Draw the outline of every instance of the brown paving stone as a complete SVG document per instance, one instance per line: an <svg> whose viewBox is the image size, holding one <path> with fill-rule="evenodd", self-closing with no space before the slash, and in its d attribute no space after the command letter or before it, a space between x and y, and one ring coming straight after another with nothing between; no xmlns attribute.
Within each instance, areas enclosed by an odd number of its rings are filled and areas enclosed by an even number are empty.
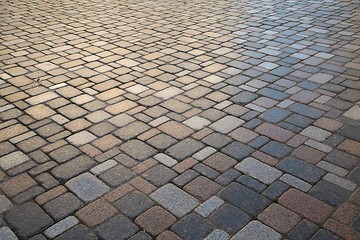
<svg viewBox="0 0 360 240"><path fill-rule="evenodd" d="M280 161L275 158L260 151L257 151L253 153L252 156L253 157L257 159L262 161L263 162L272 166L274 166Z"/></svg>
<svg viewBox="0 0 360 240"><path fill-rule="evenodd" d="M179 237L179 236L172 232L168 230L165 231L161 233L161 234L157 236L156 240L180 240L183 239Z"/></svg>
<svg viewBox="0 0 360 240"><path fill-rule="evenodd" d="M129 100L125 100L120 102L109 106L104 109L111 114L115 115L129 110L133 108L138 105L134 102Z"/></svg>
<svg viewBox="0 0 360 240"><path fill-rule="evenodd" d="M92 142L93 145L97 148L102 151L105 151L110 149L116 146L121 144L122 142L122 141L112 135L106 135Z"/></svg>
<svg viewBox="0 0 360 240"><path fill-rule="evenodd" d="M196 197L202 201L206 200L217 193L217 192L221 190L221 186L209 179L202 176L200 176L184 186L184 190Z"/></svg>
<svg viewBox="0 0 360 240"><path fill-rule="evenodd" d="M174 121L169 121L159 126L159 129L169 135L177 139L183 139L187 137L193 133L194 131L190 128L180 123L178 123Z"/></svg>
<svg viewBox="0 0 360 240"><path fill-rule="evenodd" d="M318 224L323 224L332 212L333 208L325 203L307 194L295 189L290 189L282 195L279 199L279 203L284 206L298 214Z"/></svg>
<svg viewBox="0 0 360 240"><path fill-rule="evenodd" d="M326 155L326 154L320 151L310 147L306 146L303 145L296 149L292 154L293 156L303 160L312 164L315 164L322 160Z"/></svg>
<svg viewBox="0 0 360 240"><path fill-rule="evenodd" d="M13 197L20 193L25 191L37 185L36 181L33 180L28 174L24 173L24 174L19 175L12 178L0 184L0 187L3 192L9 197Z"/></svg>
<svg viewBox="0 0 360 240"><path fill-rule="evenodd" d="M214 169L220 172L224 172L235 165L237 162L236 160L222 153L215 153L205 160L204 161L205 164Z"/></svg>
<svg viewBox="0 0 360 240"><path fill-rule="evenodd" d="M351 195L350 200L350 201L358 205L360 205L360 189L358 189Z"/></svg>
<svg viewBox="0 0 360 240"><path fill-rule="evenodd" d="M352 140L347 139L342 143L340 144L338 148L358 157L360 157L360 143Z"/></svg>
<svg viewBox="0 0 360 240"><path fill-rule="evenodd" d="M139 176L130 180L129 183L137 189L145 194L149 194L153 192L157 189L154 185L140 176Z"/></svg>
<svg viewBox="0 0 360 240"><path fill-rule="evenodd" d="M176 219L171 213L159 206L154 206L141 215L135 219L135 223L136 223L141 226L144 230L154 236L158 235L172 225L176 220Z"/></svg>
<svg viewBox="0 0 360 240"><path fill-rule="evenodd" d="M80 210L75 213L75 216L79 218L85 225L92 228L97 226L114 216L118 212L117 209L112 206L102 199L99 199L82 208Z"/></svg>
<svg viewBox="0 0 360 240"><path fill-rule="evenodd" d="M137 173L142 173L146 171L151 168L157 164L159 163L156 160L151 158L152 159L145 160L145 161L138 164L132 168L133 171Z"/></svg>
<svg viewBox="0 0 360 240"><path fill-rule="evenodd" d="M330 219L324 224L324 228L347 240L358 240L360 237L360 233L357 231L343 224L332 219Z"/></svg>
<svg viewBox="0 0 360 240"><path fill-rule="evenodd" d="M332 132L335 132L339 130L343 125L341 122L328 118L324 117L319 119L313 124L316 126Z"/></svg>
<svg viewBox="0 0 360 240"><path fill-rule="evenodd" d="M195 159L190 157L191 158L187 158L174 166L175 167L171 168L179 173L182 173L196 165L199 162Z"/></svg>
<svg viewBox="0 0 360 240"><path fill-rule="evenodd" d="M54 199L58 197L68 191L67 190L64 186L58 186L54 188L49 190L46 192L36 197L35 200L39 205L42 205L48 202L49 201Z"/></svg>
<svg viewBox="0 0 360 240"><path fill-rule="evenodd" d="M126 195L135 190L130 184L126 183L116 188L108 193L104 195L104 199L112 203L116 201Z"/></svg>
<svg viewBox="0 0 360 240"><path fill-rule="evenodd" d="M10 126L4 129L1 129L0 132L0 142L4 141L16 136L24 133L28 131L27 127L24 126L20 124L16 124L11 126Z"/></svg>
<svg viewBox="0 0 360 240"><path fill-rule="evenodd" d="M345 202L340 205L340 206L335 212L332 216L332 218L344 224L351 224L351 223L354 219L360 212L360 206L358 206L350 202Z"/></svg>
<svg viewBox="0 0 360 240"><path fill-rule="evenodd" d="M281 233L288 233L301 219L298 215L291 211L277 204L272 204L262 212L258 217L258 219L275 230Z"/></svg>
<svg viewBox="0 0 360 240"><path fill-rule="evenodd" d="M270 138L280 142L285 142L287 141L294 136L294 133L291 132L287 130L272 124L268 123L263 123L255 129L256 132L260 134L264 135Z"/></svg>

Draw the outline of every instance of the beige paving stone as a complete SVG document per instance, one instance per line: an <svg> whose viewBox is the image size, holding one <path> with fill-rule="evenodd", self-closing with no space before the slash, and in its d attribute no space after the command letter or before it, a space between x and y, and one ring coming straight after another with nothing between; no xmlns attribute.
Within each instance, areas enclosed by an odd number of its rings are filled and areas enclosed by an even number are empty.
<svg viewBox="0 0 360 240"><path fill-rule="evenodd" d="M37 120L41 120L49 117L56 114L56 112L47 106L43 104L40 104L29 108L24 111L35 119Z"/></svg>
<svg viewBox="0 0 360 240"><path fill-rule="evenodd" d="M59 95L53 92L47 92L40 94L36 96L30 98L26 100L26 102L32 105L35 105L46 102L58 97Z"/></svg>

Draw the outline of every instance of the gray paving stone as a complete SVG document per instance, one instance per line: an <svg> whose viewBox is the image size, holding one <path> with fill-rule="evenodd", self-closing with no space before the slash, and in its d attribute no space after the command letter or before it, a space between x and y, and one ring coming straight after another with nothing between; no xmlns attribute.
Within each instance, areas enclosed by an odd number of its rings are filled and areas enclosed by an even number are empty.
<svg viewBox="0 0 360 240"><path fill-rule="evenodd" d="M89 173L85 173L72 179L64 184L82 200L86 202L89 202L101 196L111 190L108 186L98 179L93 175Z"/></svg>
<svg viewBox="0 0 360 240"><path fill-rule="evenodd" d="M237 183L232 183L218 194L224 200L233 205L237 207L241 210L251 215L251 216L255 216L267 207L271 202L270 200L263 196Z"/></svg>
<svg viewBox="0 0 360 240"><path fill-rule="evenodd" d="M336 175L331 173L327 173L324 177L323 179L328 181L350 191L354 191L356 189L358 182L356 182L357 181L352 182L344 178L342 178ZM355 180L351 178L353 177L352 176L350 173L349 178L351 180ZM356 168L355 170L357 170Z"/></svg>
<svg viewBox="0 0 360 240"><path fill-rule="evenodd" d="M288 174L283 174L285 175L281 176L280 180L289 185L302 191L307 192L311 189L312 185L298 178Z"/></svg>
<svg viewBox="0 0 360 240"><path fill-rule="evenodd" d="M130 140L121 145L120 149L125 153L137 160L142 161L147 159L152 156L156 154L157 152L155 149L148 145L138 140Z"/></svg>
<svg viewBox="0 0 360 240"><path fill-rule="evenodd" d="M212 123L210 121L204 118L198 116L194 116L187 120L182 123L184 124L191 128L195 130L199 130L207 126Z"/></svg>
<svg viewBox="0 0 360 240"><path fill-rule="evenodd" d="M86 156L80 156L76 158L60 165L52 169L51 171L54 177L59 180L63 180L65 181L89 169L95 165L95 161Z"/></svg>
<svg viewBox="0 0 360 240"><path fill-rule="evenodd" d="M205 240L226 240L230 239L230 235L224 231L217 229L215 230L206 237Z"/></svg>
<svg viewBox="0 0 360 240"><path fill-rule="evenodd" d="M58 236L74 226L79 223L79 221L76 217L72 216L70 216L53 225L44 231L44 233L47 237L52 238L54 238Z"/></svg>
<svg viewBox="0 0 360 240"><path fill-rule="evenodd" d="M11 201L5 196L4 195L0 195L0 214L2 214L7 211L10 210L13 205Z"/></svg>
<svg viewBox="0 0 360 240"><path fill-rule="evenodd" d="M319 119L324 113L324 111L319 110L309 106L303 104L297 103L295 103L289 107L289 111L290 110L301 115L303 115L307 117L315 119Z"/></svg>
<svg viewBox="0 0 360 240"><path fill-rule="evenodd" d="M134 234L138 231L138 227L127 218L124 216L120 214L118 214L118 215L107 221L103 224L96 228L95 230L100 237L105 240L113 240L124 239L128 238Z"/></svg>
<svg viewBox="0 0 360 240"><path fill-rule="evenodd" d="M14 229L16 234L21 238L28 238L43 230L49 226L54 222L38 205L33 202L28 202L21 205L17 206L13 208L4 215L5 219L12 229Z"/></svg>
<svg viewBox="0 0 360 240"><path fill-rule="evenodd" d="M205 148L194 154L193 157L198 160L201 161L205 159L216 152L216 149L215 149L211 147L205 147Z"/></svg>
<svg viewBox="0 0 360 240"><path fill-rule="evenodd" d="M195 212L202 216L202 217L206 218L217 209L224 204L224 201L218 197L217 196L213 196L207 200L195 209Z"/></svg>
<svg viewBox="0 0 360 240"><path fill-rule="evenodd" d="M98 175L103 173L113 167L117 165L119 163L114 160L108 160L96 166L91 169L90 168L90 172L94 174L94 175Z"/></svg>
<svg viewBox="0 0 360 240"><path fill-rule="evenodd" d="M46 211L57 221L62 219L69 215L74 213L77 210L83 206L83 204L74 194L70 193L66 193L48 202L43 206Z"/></svg>
<svg viewBox="0 0 360 240"><path fill-rule="evenodd" d="M17 236L14 233L10 228L6 227L1 227L0 230L0 239L5 240L18 240Z"/></svg>
<svg viewBox="0 0 360 240"><path fill-rule="evenodd" d="M289 189L289 185L286 184L281 181L277 180L272 184L265 190L262 192L262 196L263 195L271 200L275 200L282 195L285 191Z"/></svg>
<svg viewBox="0 0 360 240"><path fill-rule="evenodd" d="M272 141L270 141L270 142L263 146L260 150L272 156L280 159L288 155L292 150L292 148L284 144L278 142Z"/></svg>
<svg viewBox="0 0 360 240"><path fill-rule="evenodd" d="M317 231L318 227L318 226L311 222L305 219L301 221L289 232L288 236L290 240L299 240L308 239Z"/></svg>
<svg viewBox="0 0 360 240"><path fill-rule="evenodd" d="M196 152L200 150L204 146L202 143L192 139L188 138L181 141L175 145L166 150L165 154L169 155L175 159L180 161L192 155Z"/></svg>
<svg viewBox="0 0 360 240"><path fill-rule="evenodd" d="M154 205L154 202L150 199L144 194L140 192L136 191L135 191L119 200L114 203L114 206L119 209L123 213L130 218L134 218L144 212L150 208Z"/></svg>
<svg viewBox="0 0 360 240"><path fill-rule="evenodd" d="M0 168L6 171L21 164L30 160L30 158L26 155L20 151L15 151L17 152L13 152L0 158Z"/></svg>
<svg viewBox="0 0 360 240"><path fill-rule="evenodd" d="M183 239L186 240L199 240L203 239L208 235L214 230L214 227L205 219L194 213L192 213L183 218L171 227L171 231L172 230Z"/></svg>
<svg viewBox="0 0 360 240"><path fill-rule="evenodd" d="M350 193L349 191L345 189L327 181L322 180L313 187L309 193L313 196L329 204L334 206L338 206L341 203L347 199Z"/></svg>
<svg viewBox="0 0 360 240"><path fill-rule="evenodd" d="M219 149L225 146L232 141L229 137L223 134L215 132L205 137L202 141L207 144L217 149Z"/></svg>
<svg viewBox="0 0 360 240"><path fill-rule="evenodd" d="M155 154L154 159L155 159L161 163L167 166L167 167L171 167L177 164L179 162L169 156L165 154L161 153L160 153L156 155Z"/></svg>
<svg viewBox="0 0 360 240"><path fill-rule="evenodd" d="M301 134L309 138L311 138L317 141L321 141L319 142L325 141L330 135L331 137L331 132L329 132L325 130L312 126L309 126L300 133Z"/></svg>
<svg viewBox="0 0 360 240"><path fill-rule="evenodd" d="M55 240L96 240L98 239L94 233L88 228L85 226L81 224L79 224L67 231L61 235L55 238Z"/></svg>
<svg viewBox="0 0 360 240"><path fill-rule="evenodd" d="M244 173L249 175L254 178L266 184L270 184L280 177L283 173L275 168L263 163L256 159L252 158L246 158L235 166L235 170L236 169Z"/></svg>
<svg viewBox="0 0 360 240"><path fill-rule="evenodd" d="M158 186L159 187L164 185L171 181L171 180L177 176L176 172L161 164L158 164L142 174L143 177L148 180L156 186Z"/></svg>
<svg viewBox="0 0 360 240"><path fill-rule="evenodd" d="M281 239L281 235L269 227L265 225L258 221L254 220L255 221L252 221L248 224L233 237L232 236L231 240L245 240L243 239L250 240L279 240Z"/></svg>
<svg viewBox="0 0 360 240"><path fill-rule="evenodd" d="M341 238L332 233L331 232L324 229L321 229L315 233L313 237L312 236L310 240L340 240Z"/></svg>
<svg viewBox="0 0 360 240"><path fill-rule="evenodd" d="M104 172L103 174L99 175L99 178L108 184L113 187L120 185L128 181L134 177L135 175L132 171L125 167L121 165L117 165Z"/></svg>
<svg viewBox="0 0 360 240"><path fill-rule="evenodd" d="M176 216L178 217L182 217L197 207L199 204L198 200L193 197L184 191L172 184L167 184L154 192L149 196L159 204Z"/></svg>
<svg viewBox="0 0 360 240"><path fill-rule="evenodd" d="M355 157L345 152L334 150L326 156L325 160L340 167L348 170L352 170L356 165L358 163L358 159Z"/></svg>
<svg viewBox="0 0 360 240"><path fill-rule="evenodd" d="M325 171L317 167L306 162L292 157L288 157L281 161L277 166L279 169L297 177L312 184L318 182L321 178L321 177L325 175Z"/></svg>
<svg viewBox="0 0 360 240"><path fill-rule="evenodd" d="M185 185L194 179L201 174L191 169L190 169L188 170L187 170L178 176L179 177L174 178L172 182L176 185L181 187Z"/></svg>
<svg viewBox="0 0 360 240"><path fill-rule="evenodd" d="M239 161L240 161L247 157L252 153L254 152L254 150L246 145L239 142L233 142L222 149L221 150L222 152L234 158Z"/></svg>
<svg viewBox="0 0 360 240"><path fill-rule="evenodd" d="M230 132L243 124L245 121L241 119L231 116L225 116L225 117L208 126L218 132L225 134L229 133Z"/></svg>
<svg viewBox="0 0 360 240"><path fill-rule="evenodd" d="M241 175L236 181L247 187L252 190L256 191L256 192L260 193L264 190L266 189L266 185L249 176L245 175Z"/></svg>

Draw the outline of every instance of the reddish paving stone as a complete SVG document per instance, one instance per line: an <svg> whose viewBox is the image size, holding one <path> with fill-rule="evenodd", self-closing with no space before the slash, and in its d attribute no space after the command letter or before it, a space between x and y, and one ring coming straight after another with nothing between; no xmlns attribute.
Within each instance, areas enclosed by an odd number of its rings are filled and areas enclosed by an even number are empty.
<svg viewBox="0 0 360 240"><path fill-rule="evenodd" d="M218 184L202 176L200 176L186 185L185 185L183 189L192 195L196 197L202 201L206 200L217 193L217 192L221 190L221 186Z"/></svg>
<svg viewBox="0 0 360 240"><path fill-rule="evenodd" d="M204 161L205 164L216 170L220 172L224 172L238 163L236 160L222 153L219 152L212 155Z"/></svg>
<svg viewBox="0 0 360 240"><path fill-rule="evenodd" d="M358 205L360 205L360 188L358 189L351 195L350 200L352 202Z"/></svg>
<svg viewBox="0 0 360 240"><path fill-rule="evenodd" d="M9 197L13 197L20 193L33 187L37 185L36 181L27 174L25 173L14 177L0 184L0 189Z"/></svg>
<svg viewBox="0 0 360 240"><path fill-rule="evenodd" d="M172 232L168 230L165 231L158 236L157 236L156 240L181 240L183 239L179 237L179 236Z"/></svg>
<svg viewBox="0 0 360 240"><path fill-rule="evenodd" d="M253 157L257 159L262 161L263 162L272 166L274 166L280 161L275 158L271 156L260 151L257 151L253 153L252 156Z"/></svg>
<svg viewBox="0 0 360 240"><path fill-rule="evenodd" d="M351 224L351 223L360 212L360 206L358 206L350 202L345 202L340 205L340 206L335 212L332 217L336 220L344 224Z"/></svg>
<svg viewBox="0 0 360 240"><path fill-rule="evenodd" d="M138 176L131 180L130 181L129 183L136 188L145 194L149 194L156 190L156 187L152 184L140 176Z"/></svg>
<svg viewBox="0 0 360 240"><path fill-rule="evenodd" d="M57 198L58 197L68 191L67 190L64 186L58 186L36 197L35 200L38 204L42 205L53 199Z"/></svg>
<svg viewBox="0 0 360 240"><path fill-rule="evenodd" d="M340 144L338 148L358 157L360 157L360 143L352 140L347 139L342 143Z"/></svg>
<svg viewBox="0 0 360 240"><path fill-rule="evenodd" d="M151 168L157 164L159 163L154 159L150 158L152 159L145 160L145 161L138 164L132 168L132 172L133 171L140 174L141 173L142 173L146 171Z"/></svg>
<svg viewBox="0 0 360 240"><path fill-rule="evenodd" d="M179 173L182 173L191 168L199 162L195 159L190 157L186 159L175 165L172 169Z"/></svg>
<svg viewBox="0 0 360 240"><path fill-rule="evenodd" d="M176 220L176 219L171 213L164 209L159 206L154 206L141 215L135 219L135 223L136 223L141 226L144 230L154 236L158 235L159 234L172 225Z"/></svg>
<svg viewBox="0 0 360 240"><path fill-rule="evenodd" d="M117 209L112 206L105 201L101 199L98 199L85 207L76 212L75 215L87 226L92 228L104 222L114 216L118 212Z"/></svg>
<svg viewBox="0 0 360 240"><path fill-rule="evenodd" d="M264 223L277 231L281 233L288 233L301 219L297 214L285 208L280 205L273 203L275 204L272 204L261 213L258 217L258 219Z"/></svg>
<svg viewBox="0 0 360 240"><path fill-rule="evenodd" d="M329 216L333 212L333 208L327 204L307 194L295 189L291 189L286 192L280 197L278 202L282 205L288 208L301 216L305 217L314 222L319 224L324 223Z"/></svg>
<svg viewBox="0 0 360 240"><path fill-rule="evenodd" d="M102 197L106 200L112 203L118 200L129 193L135 190L135 188L131 186L132 185L125 183L127 184L124 184L111 191Z"/></svg>
<svg viewBox="0 0 360 240"><path fill-rule="evenodd" d="M183 139L195 132L190 128L183 124L175 122L176 121L169 121L159 126L159 129L165 133L177 139Z"/></svg>
<svg viewBox="0 0 360 240"><path fill-rule="evenodd" d="M270 138L280 142L285 142L287 141L295 135L293 132L287 130L272 124L268 123L263 123L255 129L256 132L260 134L264 135Z"/></svg>
<svg viewBox="0 0 360 240"><path fill-rule="evenodd" d="M301 146L292 153L293 156L303 160L309 163L314 164L318 163L320 161L326 156L326 154L320 151L310 147L306 146L302 145L304 146Z"/></svg>
<svg viewBox="0 0 360 240"><path fill-rule="evenodd" d="M343 125L342 123L333 119L328 118L324 117L319 119L313 124L316 126L332 132L335 132L339 130Z"/></svg>
<svg viewBox="0 0 360 240"><path fill-rule="evenodd" d="M116 146L116 145L120 145L122 142L122 141L112 135L106 135L92 142L93 145L97 148L102 151L105 151L110 149Z"/></svg>
<svg viewBox="0 0 360 240"><path fill-rule="evenodd" d="M308 140L308 138L304 136L300 135L297 135L295 136L287 142L288 145L295 148L300 146Z"/></svg>
<svg viewBox="0 0 360 240"><path fill-rule="evenodd" d="M324 224L324 228L347 240L356 240L360 239L360 233L353 229L335 220L331 219Z"/></svg>

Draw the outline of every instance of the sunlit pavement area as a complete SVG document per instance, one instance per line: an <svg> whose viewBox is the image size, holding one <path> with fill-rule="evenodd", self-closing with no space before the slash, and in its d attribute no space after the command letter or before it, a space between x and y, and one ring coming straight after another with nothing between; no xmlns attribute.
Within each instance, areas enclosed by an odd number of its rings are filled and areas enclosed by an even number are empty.
<svg viewBox="0 0 360 240"><path fill-rule="evenodd" d="M144 0L43 0L0 1L0 239L63 240L167 239L306 240L360 239L360 106L360 0L222 0Z"/></svg>

